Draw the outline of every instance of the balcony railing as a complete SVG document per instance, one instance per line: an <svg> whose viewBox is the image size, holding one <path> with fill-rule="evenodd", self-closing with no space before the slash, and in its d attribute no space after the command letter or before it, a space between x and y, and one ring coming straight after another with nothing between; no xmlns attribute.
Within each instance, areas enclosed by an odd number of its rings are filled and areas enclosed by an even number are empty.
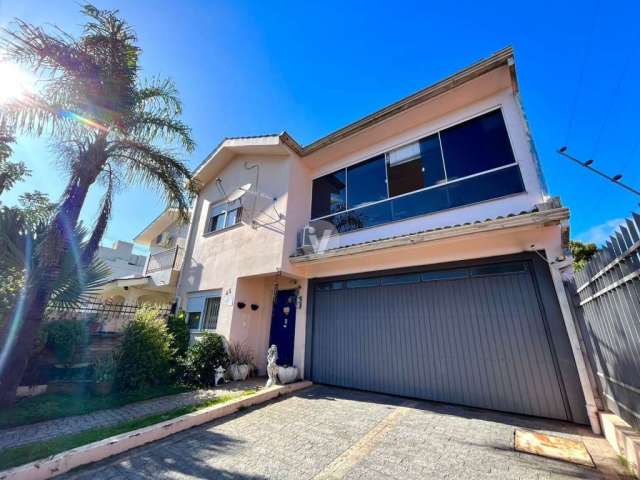
<svg viewBox="0 0 640 480"><path fill-rule="evenodd" d="M144 274L148 274L169 269L176 270L180 270L183 254L183 249L179 246L178 246L150 255Z"/></svg>

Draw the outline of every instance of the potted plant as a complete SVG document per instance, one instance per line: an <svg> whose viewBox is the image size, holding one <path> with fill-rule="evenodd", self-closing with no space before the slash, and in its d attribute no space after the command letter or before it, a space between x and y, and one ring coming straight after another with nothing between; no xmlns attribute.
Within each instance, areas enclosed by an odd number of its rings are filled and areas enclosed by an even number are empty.
<svg viewBox="0 0 640 480"><path fill-rule="evenodd" d="M252 350L245 343L233 342L229 344L229 359L230 357L229 374L234 381L245 380L254 368L254 358Z"/></svg>
<svg viewBox="0 0 640 480"><path fill-rule="evenodd" d="M117 359L115 353L110 353L108 354L97 358L94 365L94 382L93 387L94 393L101 395L105 395L110 393L112 389L117 365Z"/></svg>
<svg viewBox="0 0 640 480"><path fill-rule="evenodd" d="M294 382L298 377L298 371L297 367L293 366L289 366L285 365L286 366L278 366L278 379L282 384L286 384Z"/></svg>

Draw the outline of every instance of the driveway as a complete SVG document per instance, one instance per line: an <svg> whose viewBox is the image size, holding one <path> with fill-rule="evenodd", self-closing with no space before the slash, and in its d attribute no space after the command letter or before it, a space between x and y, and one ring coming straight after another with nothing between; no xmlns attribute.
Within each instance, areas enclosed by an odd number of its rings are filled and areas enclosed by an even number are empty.
<svg viewBox="0 0 640 480"><path fill-rule="evenodd" d="M586 429L569 424L440 404L323 386L316 386L288 397L190 430L68 474L64 478L97 479L181 479L228 478L251 479L275 478L280 479L344 478L355 479L378 478L452 478L475 479L603 478L596 470L515 452L513 448L514 429L518 427L542 430L572 437L579 435L586 437L588 449L605 449L600 438L593 438Z"/></svg>

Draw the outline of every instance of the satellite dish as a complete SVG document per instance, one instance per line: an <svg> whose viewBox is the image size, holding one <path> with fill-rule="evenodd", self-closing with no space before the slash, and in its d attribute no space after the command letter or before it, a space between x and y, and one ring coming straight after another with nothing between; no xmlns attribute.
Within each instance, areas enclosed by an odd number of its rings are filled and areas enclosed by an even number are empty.
<svg viewBox="0 0 640 480"><path fill-rule="evenodd" d="M232 202L237 200L241 198L243 196L251 189L252 185L251 183L247 183L236 190L229 195L227 199L228 202Z"/></svg>

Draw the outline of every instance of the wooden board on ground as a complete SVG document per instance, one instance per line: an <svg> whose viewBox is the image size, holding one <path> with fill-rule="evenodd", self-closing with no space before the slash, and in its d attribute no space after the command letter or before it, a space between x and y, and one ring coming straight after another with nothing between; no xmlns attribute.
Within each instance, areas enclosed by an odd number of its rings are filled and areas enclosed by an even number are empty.
<svg viewBox="0 0 640 480"><path fill-rule="evenodd" d="M522 452L547 457L585 466L595 468L593 461L583 442L576 440L549 435L527 430L515 430L515 450Z"/></svg>

